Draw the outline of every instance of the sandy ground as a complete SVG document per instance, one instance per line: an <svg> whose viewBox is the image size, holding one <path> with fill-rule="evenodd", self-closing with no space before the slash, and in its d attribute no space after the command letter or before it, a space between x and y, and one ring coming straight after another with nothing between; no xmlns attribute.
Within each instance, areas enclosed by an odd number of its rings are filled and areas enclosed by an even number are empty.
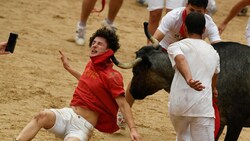
<svg viewBox="0 0 250 141"><path fill-rule="evenodd" d="M88 55L89 51L88 44L83 47L76 45L73 41L75 30L75 26L80 16L81 4L82 0L45 0L39 1L35 0L1 0L0 5L0 24L1 28L0 41L8 39L9 32L15 32L19 34L16 49L14 54L5 56L0 56L0 123L0 137L2 141L12 140L30 120L34 114L46 108L61 108L68 105L75 87L77 84L77 80L64 70L60 61L60 56L57 50L62 50L71 60L71 65L79 71L82 71L89 58ZM168 94L163 91L159 91L155 95L147 97L145 100L138 101L134 104L133 111L138 129L145 141L175 141L175 133L168 117L167 108ZM147 43L144 35L142 23L148 19L148 12L145 6L140 6L133 0L125 0L124 4L119 13L115 23L118 28L118 33L120 37L121 48L117 54L117 58L123 61L129 61L135 57L134 52ZM237 17L229 24L221 39L246 43L244 36L246 23L249 16ZM128 130L119 133L110 135L95 131L91 141L125 141L130 140ZM90 16L87 29L87 38L98 28L101 27L100 22L106 17L108 6L107 4L105 10L99 14L95 13ZM217 0L218 10L214 17L215 22L219 24L235 2L235 0ZM41 141L48 140L55 141L60 140L44 130L41 130L35 138L34 141ZM122 70L118 68L124 77L124 82L126 87L132 76L131 70ZM244 128L240 136L239 141L250 141L250 130ZM100 0L95 7L100 8ZM221 137L221 141L225 135L225 132Z"/></svg>

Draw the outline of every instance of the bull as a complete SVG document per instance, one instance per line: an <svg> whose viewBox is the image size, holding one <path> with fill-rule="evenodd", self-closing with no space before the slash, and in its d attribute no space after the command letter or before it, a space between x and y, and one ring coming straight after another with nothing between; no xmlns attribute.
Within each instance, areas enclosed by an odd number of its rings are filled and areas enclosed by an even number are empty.
<svg viewBox="0 0 250 141"><path fill-rule="evenodd" d="M217 83L218 94L218 105L221 119L220 120L220 128L219 133L216 138L217 141L221 133L227 124L227 130L226 135L224 141L237 141L238 138L243 127L250 127L250 55L250 47L239 43L233 42L220 42L212 45L218 53L220 57L220 65L221 69ZM131 63L124 64L116 60L115 57L112 58L115 64L122 68L128 68L133 67L133 75L131 83L130 91L134 99L142 100L147 96L151 95L162 89L169 93L172 80L174 75L174 71L169 60L167 52L162 50L157 41L148 33L146 24L144 24L144 30L147 36L154 44L149 46L145 46L140 49L136 52L136 59ZM158 45L157 49L154 47Z"/></svg>

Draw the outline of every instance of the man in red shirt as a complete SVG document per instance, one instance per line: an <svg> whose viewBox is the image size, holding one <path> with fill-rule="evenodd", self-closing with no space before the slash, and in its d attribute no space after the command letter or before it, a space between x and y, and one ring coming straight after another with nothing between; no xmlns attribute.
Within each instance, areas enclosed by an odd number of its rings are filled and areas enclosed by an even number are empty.
<svg viewBox="0 0 250 141"><path fill-rule="evenodd" d="M87 141L90 139L93 129L95 128L102 132L109 133L113 133L119 129L116 122L116 117L119 107L124 116L130 130L130 136L132 141L140 141L141 138L136 129L136 125L135 125L130 107L126 100L124 95L123 80L122 75L117 71L113 69L113 63L110 58L120 48L119 39L115 32L102 27L101 29L97 30L90 39L89 45L91 49L90 52L90 59L83 73L81 74L70 67L67 57L60 51L62 63L65 69L79 80L69 107L60 109L48 109L40 112L27 124L15 140L22 141L31 140L38 132L42 127L53 133L58 137L67 141Z"/></svg>

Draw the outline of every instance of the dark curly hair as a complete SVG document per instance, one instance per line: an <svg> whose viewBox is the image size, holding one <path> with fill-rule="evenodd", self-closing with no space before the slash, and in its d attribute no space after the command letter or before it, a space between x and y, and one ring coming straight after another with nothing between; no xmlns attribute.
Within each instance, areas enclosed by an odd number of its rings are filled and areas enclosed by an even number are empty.
<svg viewBox="0 0 250 141"><path fill-rule="evenodd" d="M112 31L104 27L99 29L94 33L93 32L92 37L90 37L89 42L89 47L91 47L92 43L96 37L102 37L106 39L108 46L108 48L112 49L115 53L120 47L119 40L118 36L117 36L115 31Z"/></svg>

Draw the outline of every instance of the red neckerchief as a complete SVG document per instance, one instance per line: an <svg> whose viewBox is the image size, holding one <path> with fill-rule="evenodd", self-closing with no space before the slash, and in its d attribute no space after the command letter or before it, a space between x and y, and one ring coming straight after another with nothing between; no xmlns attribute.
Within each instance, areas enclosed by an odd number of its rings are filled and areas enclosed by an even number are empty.
<svg viewBox="0 0 250 141"><path fill-rule="evenodd" d="M181 27L179 31L180 35L184 38L186 37L185 32L185 28L184 30L185 26L184 28L185 24L185 22L187 14L186 7L182 13L182 23Z"/></svg>
<svg viewBox="0 0 250 141"><path fill-rule="evenodd" d="M110 57L114 55L114 52L110 49L108 50L106 50L108 51L100 55L92 57L90 57L94 65L97 66L103 67L107 65L104 64L107 64L108 62L108 64L112 62L110 59Z"/></svg>

